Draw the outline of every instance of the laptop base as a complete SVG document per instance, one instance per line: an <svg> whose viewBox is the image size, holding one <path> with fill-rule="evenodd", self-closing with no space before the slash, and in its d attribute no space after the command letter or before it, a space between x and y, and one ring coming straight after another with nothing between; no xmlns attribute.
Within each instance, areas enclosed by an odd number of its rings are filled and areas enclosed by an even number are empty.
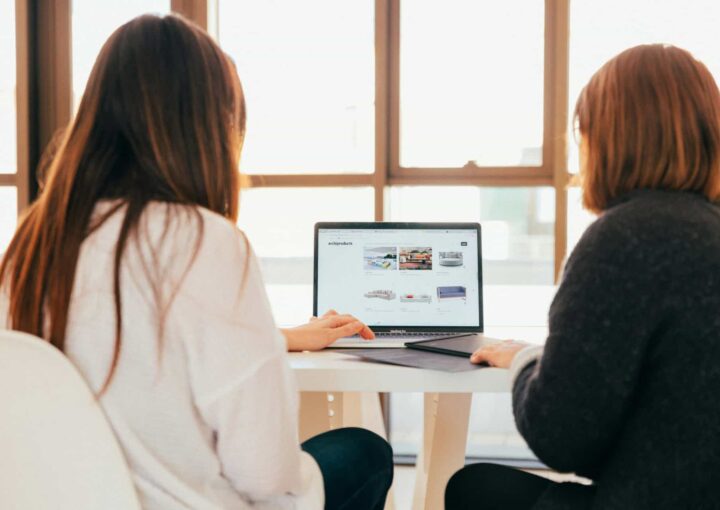
<svg viewBox="0 0 720 510"><path fill-rule="evenodd" d="M404 347L406 342L414 341L433 340L462 336L475 333L469 332L435 333L429 332L427 333L399 334L400 335L390 334L378 334L374 340L366 340L358 336L342 338L327 347L329 349L340 348L344 349L349 348L399 348Z"/></svg>

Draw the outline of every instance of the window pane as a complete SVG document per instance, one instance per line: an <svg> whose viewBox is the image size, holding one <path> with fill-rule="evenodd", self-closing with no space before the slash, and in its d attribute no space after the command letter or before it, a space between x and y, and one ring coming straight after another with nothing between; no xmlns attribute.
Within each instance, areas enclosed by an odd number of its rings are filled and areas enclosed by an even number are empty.
<svg viewBox="0 0 720 510"><path fill-rule="evenodd" d="M414 0L401 3L400 97L401 101L401 165L405 167L461 167L471 160L482 166L540 165L542 161L543 93L544 2L515 0L499 2L479 2L475 0L448 0L440 5L434 0Z"/></svg>
<svg viewBox="0 0 720 510"><path fill-rule="evenodd" d="M16 77L15 13L14 11L15 1L8 0L0 2L0 141L0 173L16 173L16 156L17 152L16 135L16 103L15 99Z"/></svg>
<svg viewBox="0 0 720 510"><path fill-rule="evenodd" d="M14 233L17 222L17 189L14 187L7 186L5 187L0 187L0 253L4 252Z"/></svg>
<svg viewBox="0 0 720 510"><path fill-rule="evenodd" d="M371 188L305 188L301 189L251 189L242 191L239 225L246 233L261 263L263 274L276 320L281 325L296 325L307 321L312 312L313 258L314 244L314 224L319 221L372 221L374 216L374 194Z"/></svg>
<svg viewBox="0 0 720 510"><path fill-rule="evenodd" d="M470 415L466 453L468 457L515 460L536 460L535 456L517 431L512 410L512 397L509 393L485 393L474 394ZM423 393L392 393L390 403L391 444L396 455L417 455L422 441L423 407Z"/></svg>
<svg viewBox="0 0 720 510"><path fill-rule="evenodd" d="M78 106L88 78L100 49L112 32L121 25L135 17L147 13L164 14L170 12L170 0L124 0L120 2L106 0L102 1L94 0L72 0L72 52L73 80L73 98L74 110Z"/></svg>
<svg viewBox="0 0 720 510"><path fill-rule="evenodd" d="M572 187L568 189L568 224L567 247L567 254L569 256L587 227L596 219L595 215L583 208L581 198L581 189L577 187Z"/></svg>
<svg viewBox="0 0 720 510"><path fill-rule="evenodd" d="M243 85L248 107L247 134L241 168L248 173L368 173L374 170L374 2L366 0L311 0L299 2L295 0L219 0L219 35L222 46L235 60Z"/></svg>
<svg viewBox="0 0 720 510"><path fill-rule="evenodd" d="M569 99L571 115L574 110L575 102L582 88L602 64L623 50L639 44L654 43L669 43L691 51L695 56L706 64L717 80L720 80L720 47L718 43L717 30L720 25L720 3L715 0L697 0L689 2L674 0L608 0L601 2L586 0L574 0L571 5ZM571 135L569 168L576 173L578 166L577 145L572 142L572 130Z"/></svg>
<svg viewBox="0 0 720 510"><path fill-rule="evenodd" d="M553 285L554 227L554 189L546 187L529 188L447 187L412 186L408 187L393 187L390 196L390 219L394 221L459 221L482 222L483 278L486 285Z"/></svg>

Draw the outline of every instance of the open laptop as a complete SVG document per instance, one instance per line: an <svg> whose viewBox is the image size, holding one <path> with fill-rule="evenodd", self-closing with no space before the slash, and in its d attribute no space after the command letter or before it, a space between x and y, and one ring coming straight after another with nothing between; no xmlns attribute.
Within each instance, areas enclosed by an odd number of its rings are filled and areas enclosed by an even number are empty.
<svg viewBox="0 0 720 510"><path fill-rule="evenodd" d="M373 329L377 338L370 342L357 337L339 339L330 347L402 347L405 342L483 332L483 304L481 248L481 226L476 223L383 223L316 223L315 228L314 282L314 315L319 316L331 309L354 315Z"/></svg>

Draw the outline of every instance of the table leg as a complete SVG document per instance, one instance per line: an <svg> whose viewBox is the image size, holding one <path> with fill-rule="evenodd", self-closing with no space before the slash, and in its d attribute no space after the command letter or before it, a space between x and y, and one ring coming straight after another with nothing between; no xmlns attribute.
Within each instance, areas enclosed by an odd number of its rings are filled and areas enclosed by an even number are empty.
<svg viewBox="0 0 720 510"><path fill-rule="evenodd" d="M444 508L444 490L451 476L464 465L472 394L464 393L425 394L424 401L424 425L423 442L416 466L416 482L412 510L435 510Z"/></svg>
<svg viewBox="0 0 720 510"><path fill-rule="evenodd" d="M357 427L366 428L387 439L378 393L358 393L354 392L340 393L310 392L300 392L300 437L302 441L321 433L333 429L343 427Z"/></svg>
<svg viewBox="0 0 720 510"><path fill-rule="evenodd" d="M300 434L300 440L304 441L316 435L332 429L343 427L359 427L371 430L387 440L387 432L385 428L380 402L380 396L376 393L350 393L300 392L300 418L299 422ZM394 494L391 487L384 510L394 510Z"/></svg>
<svg viewBox="0 0 720 510"><path fill-rule="evenodd" d="M327 431L331 429L331 420L330 422L328 395L326 392L300 392L299 436L301 443L314 436Z"/></svg>

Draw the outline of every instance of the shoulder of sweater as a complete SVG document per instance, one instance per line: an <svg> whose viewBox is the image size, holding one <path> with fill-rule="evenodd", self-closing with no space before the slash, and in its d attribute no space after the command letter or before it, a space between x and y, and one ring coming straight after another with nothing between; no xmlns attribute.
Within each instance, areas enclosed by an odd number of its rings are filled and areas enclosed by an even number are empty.
<svg viewBox="0 0 720 510"><path fill-rule="evenodd" d="M154 222L169 226L159 248L156 252L161 274L169 281L179 283L174 289L191 314L200 309L206 314L233 320L237 320L236 305L246 292L257 293L262 281L258 265L246 236L235 224L228 219L205 208L184 206L167 209L161 205L160 210L148 209L149 213L154 216Z"/></svg>
<svg viewBox="0 0 720 510"><path fill-rule="evenodd" d="M661 190L636 190L612 201L609 207L600 217L608 221L639 222L648 227L659 224L666 225L684 221L689 218L697 220L699 215L706 216L707 221L720 220L720 208L709 201L701 194L689 192Z"/></svg>
<svg viewBox="0 0 720 510"><path fill-rule="evenodd" d="M244 234L228 219L202 207L153 202L147 206L142 216L133 250L129 250L130 262L141 267L151 267L152 271L171 281L184 281L187 275L192 282L198 279L212 281L219 285L226 281L237 281L245 272L252 250ZM114 248L117 237L116 232L110 232Z"/></svg>
<svg viewBox="0 0 720 510"><path fill-rule="evenodd" d="M208 233L214 238L229 240L230 239L241 239L246 238L245 233L235 224L230 220L212 211L201 207L197 207L204 221L204 227Z"/></svg>
<svg viewBox="0 0 720 510"><path fill-rule="evenodd" d="M190 218L202 219L203 229L212 234L223 236L237 236L240 231L237 226L228 219L215 212L200 206L190 205L174 204L159 202L151 202L147 207L144 214L155 220L165 221L169 217L180 220L178 223L180 228L197 229L197 223L184 221L183 220Z"/></svg>
<svg viewBox="0 0 720 510"><path fill-rule="evenodd" d="M603 212L586 230L567 261L566 271L575 266L588 268L601 266L621 268L631 274L645 267L654 267L653 273L658 275L661 268L676 271L677 261L704 257L708 253L720 252L720 241L716 233L720 228L720 209L699 195L681 192L643 190L632 194ZM688 246L694 246L695 250L688 250Z"/></svg>
<svg viewBox="0 0 720 510"><path fill-rule="evenodd" d="M226 248L243 240L246 236L231 220L203 207L155 202L151 202L144 213L145 219L151 230L159 235L172 237L176 240L190 240L202 235L203 245L211 248L221 246ZM240 242L241 247L246 243Z"/></svg>
<svg viewBox="0 0 720 510"><path fill-rule="evenodd" d="M720 209L698 194L684 192L652 190L639 190L623 197L601 214L587 230L587 236L601 240L614 239L622 239L630 248L637 243L660 242L667 240L669 235L683 235L690 232L687 227L702 228L703 225L709 228L720 227Z"/></svg>

